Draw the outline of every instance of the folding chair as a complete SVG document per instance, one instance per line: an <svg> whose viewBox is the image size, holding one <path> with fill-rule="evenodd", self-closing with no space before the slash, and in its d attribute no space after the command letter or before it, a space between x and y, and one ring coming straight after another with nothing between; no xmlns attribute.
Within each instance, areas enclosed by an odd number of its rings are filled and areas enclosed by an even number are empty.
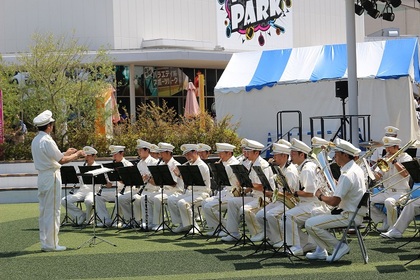
<svg viewBox="0 0 420 280"><path fill-rule="evenodd" d="M355 220L356 216L358 213L361 207L363 206L367 207L368 206L369 196L369 192L366 192L363 196L358 205L356 210L350 220L348 226L344 229L343 233L342 238L341 238L337 248L340 248L341 246L344 242L348 243L347 240L347 235L350 228L354 228L355 231L357 236L358 242L362 255L365 264L369 263L368 262L368 258L367 251L366 247L364 243L363 237L360 231L361 227L360 225L356 227ZM335 251L330 262L333 262L337 254L338 250L335 250Z"/></svg>

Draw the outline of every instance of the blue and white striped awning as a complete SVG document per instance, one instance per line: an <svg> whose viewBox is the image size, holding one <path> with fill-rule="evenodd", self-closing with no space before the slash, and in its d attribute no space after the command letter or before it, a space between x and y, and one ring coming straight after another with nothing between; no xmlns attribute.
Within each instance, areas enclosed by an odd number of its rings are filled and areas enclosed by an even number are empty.
<svg viewBox="0 0 420 280"><path fill-rule="evenodd" d="M323 80L338 80L347 78L347 48L345 44L288 49L263 51L257 52L235 53L232 57L223 74L215 87L215 91L223 93L245 91L281 84L309 82L315 82ZM420 83L420 78L418 48L418 38L408 38L385 41L366 42L357 44L357 78L382 79L394 79L405 76L410 76L415 83Z"/></svg>

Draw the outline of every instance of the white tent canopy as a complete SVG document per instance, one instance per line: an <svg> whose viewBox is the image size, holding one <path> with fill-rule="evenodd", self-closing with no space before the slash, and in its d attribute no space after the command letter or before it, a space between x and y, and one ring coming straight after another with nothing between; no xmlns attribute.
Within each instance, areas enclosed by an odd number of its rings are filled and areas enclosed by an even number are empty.
<svg viewBox="0 0 420 280"><path fill-rule="evenodd" d="M215 88L216 109L217 117L221 118L227 115L233 115L232 122L239 122L238 132L240 136L266 143L268 132L276 139L276 116L278 111L297 110L302 112L303 126L303 140L310 144L310 117L337 115L343 114L342 99L336 98L335 81L347 78L347 56L346 45L330 45L324 46L234 54ZM406 142L412 139L420 139L420 132L417 122L413 97L413 82L420 83L418 48L418 42L416 38L362 43L357 44L357 59L359 115L371 115L371 139L381 141L385 126L392 125L400 129L399 137ZM326 138L332 138L340 125L340 120L325 122L325 131L330 131ZM283 123L283 133L297 125L295 116L285 116ZM314 134L320 130L320 122L315 121ZM291 130L292 137L298 137L295 130Z"/></svg>

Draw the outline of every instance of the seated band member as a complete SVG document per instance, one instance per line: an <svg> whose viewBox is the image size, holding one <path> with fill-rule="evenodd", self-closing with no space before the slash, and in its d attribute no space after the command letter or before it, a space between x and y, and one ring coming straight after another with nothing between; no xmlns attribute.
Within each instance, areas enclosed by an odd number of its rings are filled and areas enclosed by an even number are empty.
<svg viewBox="0 0 420 280"><path fill-rule="evenodd" d="M174 171L180 163L173 158L173 149L175 148L172 144L168 143L160 142L158 146L160 154L160 158L157 165L167 165L170 171L173 181L177 184L173 185L167 185L163 186L163 202L162 201L162 195L161 190L153 196L151 195L148 199L149 204L148 209L153 211L152 230L156 231L163 230L162 222L162 204L167 201L168 196L176 195L180 195L183 191L184 187L182 179L177 176ZM153 178L151 178L150 182L155 185Z"/></svg>
<svg viewBox="0 0 420 280"><path fill-rule="evenodd" d="M288 161L291 150L291 144L287 145L274 143L272 148L273 158L273 164L278 165L287 182L288 187L292 193L287 193L287 196L293 195L294 191L299 190L299 174L296 166ZM265 214L266 218L267 236L274 248L279 248L283 246L283 233L281 229L280 222L282 216L285 210L289 209L283 205L283 199L278 199L273 197L274 202L267 205ZM264 225L264 209L261 209L256 215L258 221L262 230ZM278 193L282 195L284 186L277 180L275 180ZM264 232L262 231L251 241L261 241L264 237ZM279 175L274 174L275 177Z"/></svg>
<svg viewBox="0 0 420 280"><path fill-rule="evenodd" d="M67 199L67 208L69 215L73 217L77 222L78 225L82 225L86 219L90 217L92 209L93 203L93 192L92 185L88 185L84 184L81 178L79 178L80 183L80 187L75 193L67 195L67 197L62 197L61 204L65 207ZM89 146L85 146L82 150L86 153L84 166L93 166L100 165L95 162L97 151L93 147ZM86 208L86 212L84 212L78 207L75 205L80 201L84 201Z"/></svg>
<svg viewBox="0 0 420 280"><path fill-rule="evenodd" d="M274 189L273 172L269 167L269 163L260 156L261 151L264 147L264 145L254 140L249 140L244 138L241 142L243 149L246 150L246 156L250 163L249 170L249 176L253 185L253 189L246 189L245 192L248 193L252 192L251 196L244 197L244 207L242 204L242 197L235 197L228 199L227 225L226 228L229 232L230 235L223 237L221 241L231 242L240 238L239 228L240 216L245 211L245 221L252 236L254 236L261 232L261 227L257 221L256 214L261 208L259 204L259 198L263 198L263 194L264 188L260 180L252 166L257 166L261 167L267 179L270 183L271 188Z"/></svg>
<svg viewBox="0 0 420 280"><path fill-rule="evenodd" d="M403 209L395 224L391 226L387 232L381 234L382 237L393 238L401 238L404 232L415 217L415 216L420 215L420 200L417 196L417 198L413 198L402 204Z"/></svg>
<svg viewBox="0 0 420 280"><path fill-rule="evenodd" d="M184 187L188 187L183 195L175 195L168 197L168 205L171 215L172 223L180 225L173 231L177 233L189 230L191 229L191 233L195 233L192 227L199 228L195 221L195 217L192 217L192 203L196 208L205 199L210 195L210 173L209 168L205 162L200 158L197 151L199 145L193 144L183 144L181 147L184 156L186 157L188 165L196 165L199 169L205 185L203 186L196 185L192 186L186 186L184 181ZM179 169L174 172L180 177Z"/></svg>
<svg viewBox="0 0 420 280"><path fill-rule="evenodd" d="M197 149L198 154L202 160L207 160L209 158L211 150L211 147L209 145L201 143L199 143L198 146L198 151Z"/></svg>
<svg viewBox="0 0 420 280"><path fill-rule="evenodd" d="M299 198L300 202L293 208L286 211L285 216L286 220L285 224L286 228L281 230L286 230L286 243L289 245L293 245L290 249L291 253L296 256L302 256L306 252L315 249L315 244L308 242L308 235L301 230L306 220L310 218L315 208L320 208L321 204L314 195L314 194L318 187L317 185L317 165L307 157L311 150L311 148L303 142L296 139L292 139L291 144L291 152L290 154L292 163L297 165L297 167L299 174L299 189L293 193L295 197ZM284 227L284 216L279 226Z"/></svg>
<svg viewBox="0 0 420 280"><path fill-rule="evenodd" d="M160 154L159 147L155 144L151 144L150 148L150 152L149 152L152 157L158 160L160 159Z"/></svg>
<svg viewBox="0 0 420 280"><path fill-rule="evenodd" d="M305 226L308 233L318 246L316 252L306 254L307 259L318 259L331 261L332 256L328 256L327 249L331 248L338 251L334 260L338 260L347 253L349 252L349 248L347 244L343 243L340 248L336 248L339 242L336 238L328 229L347 226L361 199L366 191L364 172L354 161L354 157L359 155L360 149L356 148L350 143L344 140L336 139L335 144L335 161L341 168L341 173L334 193L330 196L324 195L319 188L314 195L321 201L331 206L337 207L343 211L337 211L337 214L323 214L312 217L306 221ZM359 226L362 222L366 212L366 207L362 207L365 209L360 209L354 223Z"/></svg>
<svg viewBox="0 0 420 280"><path fill-rule="evenodd" d="M372 195L371 200L371 215L372 219L375 224L382 222L382 227L377 229L381 231L387 231L389 226L392 226L397 221L397 207L396 202L405 194L410 191L409 180L410 177L408 172L401 163L412 160L412 157L404 152L399 155L391 162L389 162L389 169L386 173L377 168L374 172L376 180L383 180L383 184L384 190L380 193ZM392 156L399 151L401 140L397 138L384 136L382 140L387 153L384 159L386 159ZM387 214L386 215L374 205L377 203L383 203L385 206Z"/></svg>
<svg viewBox="0 0 420 280"><path fill-rule="evenodd" d="M127 192L119 197L120 200L123 217L129 217L133 214L135 220L138 225L140 225L142 220L144 225L142 226L146 227L145 220L151 222L153 218L152 214L153 212L148 209L148 218L146 215L144 200L146 195L149 196L159 191L159 187L153 185L148 182L150 177L150 172L147 166L150 165L156 165L158 161L152 157L149 153L151 144L149 142L139 139L138 138L136 147L138 155L140 159L137 165L138 170L142 176L143 181L146 183L145 186L141 186L141 194L137 193L133 194L132 199L134 200L133 205L133 213L131 213L131 193Z"/></svg>
<svg viewBox="0 0 420 280"><path fill-rule="evenodd" d="M224 211L227 209L227 200L233 196L232 191L232 186L237 186L238 182L237 179L229 165L235 165L240 164L238 160L233 156L233 152L235 148L235 146L228 143L216 143L216 152L225 168L230 184L229 186L225 186L221 191L220 197L221 199L221 210ZM220 222L226 227L226 221L222 216L222 221L219 220L219 194L205 199L202 204L204 216L208 226L209 230L207 235L212 236L216 228ZM220 232L218 236L225 236L225 232Z"/></svg>
<svg viewBox="0 0 420 280"><path fill-rule="evenodd" d="M104 223L105 226L110 226L112 221L106 207L106 202L115 202L116 198L116 191L113 189L109 189L113 186L113 182L108 182L105 189L102 189L101 194L96 196L96 208L98 216ZM125 166L134 166L131 162L124 158L124 154L125 146L113 145L109 145L109 151L113 158L113 162L117 163L120 162ZM125 185L121 182L117 182L118 194L118 198L121 194L120 193ZM131 213L130 216L124 217L126 220L130 219ZM115 224L115 226L121 227L122 225ZM126 192L130 190L125 190Z"/></svg>

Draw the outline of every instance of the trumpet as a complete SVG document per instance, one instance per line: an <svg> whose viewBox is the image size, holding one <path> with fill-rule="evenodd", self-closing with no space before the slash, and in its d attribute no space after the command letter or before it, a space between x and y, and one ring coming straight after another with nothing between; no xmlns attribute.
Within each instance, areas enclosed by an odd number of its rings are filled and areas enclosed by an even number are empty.
<svg viewBox="0 0 420 280"><path fill-rule="evenodd" d="M388 158L386 159L379 159L376 164L380 169L381 171L386 172L389 170L389 163L393 161L395 159L402 153L415 143L418 140L411 140L401 148L394 154Z"/></svg>

